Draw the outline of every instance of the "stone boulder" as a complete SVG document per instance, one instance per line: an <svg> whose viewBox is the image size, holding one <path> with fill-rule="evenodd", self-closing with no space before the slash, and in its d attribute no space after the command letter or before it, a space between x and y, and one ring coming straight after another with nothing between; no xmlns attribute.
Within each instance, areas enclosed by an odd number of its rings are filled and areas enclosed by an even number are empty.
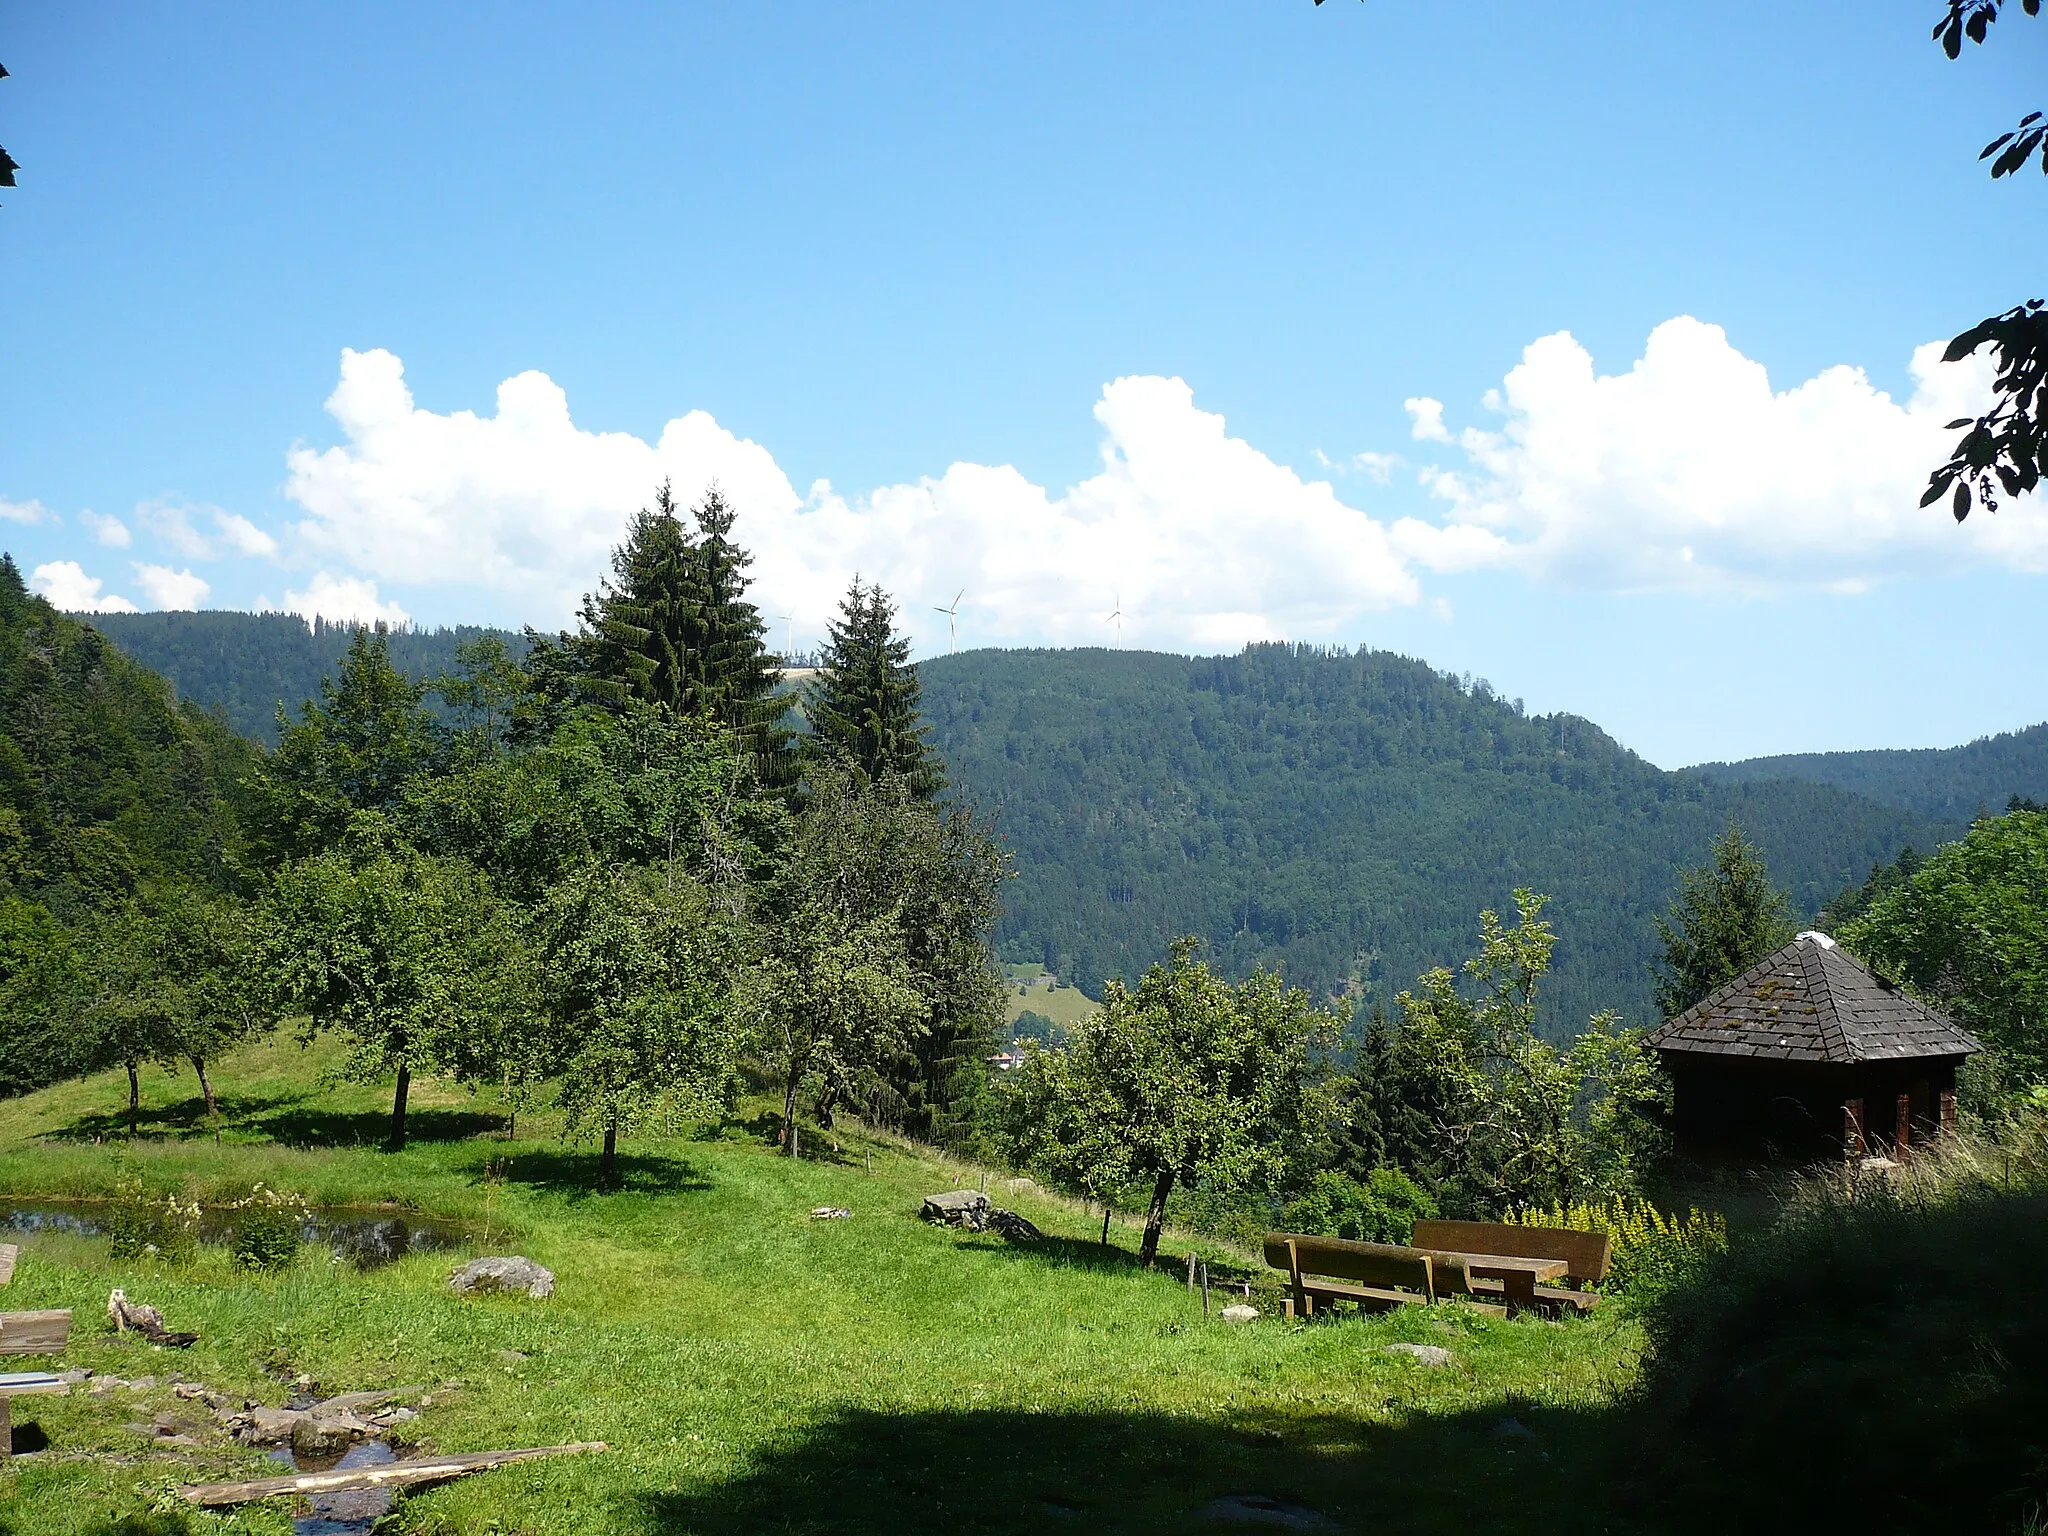
<svg viewBox="0 0 2048 1536"><path fill-rule="evenodd" d="M1027 1219L1016 1213L1000 1208L993 1208L989 1215L988 1226L1009 1241L1019 1243L1030 1243L1040 1241L1043 1235L1039 1229Z"/></svg>
<svg viewBox="0 0 2048 1536"><path fill-rule="evenodd" d="M551 1271L527 1258L515 1256L492 1256L474 1259L458 1267L451 1275L449 1284L459 1295L493 1291L519 1293L536 1300L552 1296L556 1278Z"/></svg>
<svg viewBox="0 0 2048 1536"><path fill-rule="evenodd" d="M919 1212L921 1219L978 1232L987 1230L991 1223L993 1208L987 1196L977 1190L954 1190L926 1196Z"/></svg>
<svg viewBox="0 0 2048 1536"><path fill-rule="evenodd" d="M1429 1367L1441 1367L1450 1364L1453 1358L1451 1351L1441 1346L1410 1343L1392 1343L1382 1347L1382 1353L1395 1356L1406 1356L1421 1365Z"/></svg>
<svg viewBox="0 0 2048 1536"><path fill-rule="evenodd" d="M1224 1307L1220 1314L1223 1321L1236 1324L1249 1323L1257 1320L1260 1316L1259 1310L1249 1305L1240 1303Z"/></svg>

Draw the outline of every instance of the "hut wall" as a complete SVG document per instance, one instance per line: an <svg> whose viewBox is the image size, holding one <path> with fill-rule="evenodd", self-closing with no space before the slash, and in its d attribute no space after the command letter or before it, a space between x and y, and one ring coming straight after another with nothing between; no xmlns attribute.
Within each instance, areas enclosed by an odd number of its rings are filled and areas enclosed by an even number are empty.
<svg viewBox="0 0 2048 1536"><path fill-rule="evenodd" d="M1908 1095L1911 1143L1930 1141L1939 1129L1941 1094L1953 1092L1957 1063L1953 1057L1848 1065L1781 1062L1739 1058L1720 1059L1666 1052L1666 1064L1674 1080L1674 1127L1680 1156L1696 1159L1782 1160L1800 1162L1840 1158L1844 1151L1844 1105L1861 1100L1865 1152L1882 1155L1894 1154L1899 1095Z"/></svg>

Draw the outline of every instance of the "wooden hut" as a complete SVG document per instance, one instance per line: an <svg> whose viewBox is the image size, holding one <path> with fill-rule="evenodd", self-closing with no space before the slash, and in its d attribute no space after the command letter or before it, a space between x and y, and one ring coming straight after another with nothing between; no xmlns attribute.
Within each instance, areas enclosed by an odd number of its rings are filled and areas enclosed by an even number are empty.
<svg viewBox="0 0 2048 1536"><path fill-rule="evenodd" d="M1697 1158L1816 1160L1825 1157L1905 1154L1914 1144L1954 1130L1956 1069L1981 1044L1959 1026L1874 973L1824 935L1809 931L1651 1033L1646 1040L1660 1055L1675 1084L1675 1127L1680 1155Z"/></svg>

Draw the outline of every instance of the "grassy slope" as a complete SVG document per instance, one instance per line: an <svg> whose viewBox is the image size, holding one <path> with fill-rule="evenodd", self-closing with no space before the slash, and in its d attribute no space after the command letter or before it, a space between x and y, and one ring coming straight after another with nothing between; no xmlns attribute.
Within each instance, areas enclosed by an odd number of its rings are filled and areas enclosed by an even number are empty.
<svg viewBox="0 0 2048 1536"><path fill-rule="evenodd" d="M1012 1025L1025 1010L1034 1011L1063 1027L1071 1027L1096 1013L1101 1006L1077 986L1060 986L1057 977L1035 965L1010 965L1005 968L1008 1021Z"/></svg>
<svg viewBox="0 0 2048 1536"><path fill-rule="evenodd" d="M441 1532L1031 1530L1072 1513L1089 1530L1179 1529L1206 1498L1242 1492L1294 1495L1362 1530L1450 1530L1473 1518L1508 1522L1588 1496L1601 1414L1633 1368L1637 1331L1620 1315L1566 1324L1410 1315L1304 1328L1268 1321L1243 1329L1208 1320L1180 1283L1132 1267L1128 1230L1099 1251L1083 1211L1028 1191L1003 1197L1054 1235L1038 1252L924 1226L913 1218L919 1196L965 1172L911 1149L842 1133L836 1161L788 1163L739 1125L717 1138L631 1144L622 1192L594 1192L591 1160L522 1118L518 1143L482 1133L494 1111L461 1093L415 1088L422 1138L396 1157L373 1149L384 1101L375 1090L320 1084L295 1047L273 1043L221 1065L229 1122L222 1141L178 1131L197 1122L190 1079L148 1078L144 1137L133 1150L89 1140L116 1119L126 1084L103 1077L0 1105L0 1188L15 1194L104 1192L128 1160L157 1180L222 1193L260 1177L330 1201L392 1200L471 1221L483 1215L485 1163L508 1167L493 1218L561 1279L552 1303L456 1299L443 1287L448 1258L421 1256L366 1275L309 1260L279 1279L235 1273L212 1251L185 1274L108 1260L103 1240L31 1239L6 1304L76 1308L71 1364L130 1377L171 1372L277 1403L291 1374L308 1371L327 1389L456 1381L410 1429L444 1451L602 1438L608 1455L497 1472L403 1502L399 1529ZM145 1516L150 1493L179 1480L259 1471L258 1455L226 1446L198 1453L143 1452L121 1425L173 1404L163 1395L23 1400L18 1420L39 1423L59 1453L94 1447L139 1459L24 1462L0 1478L0 1532L183 1531L184 1516ZM114 1283L204 1336L176 1357L105 1333L103 1299ZM1397 1338L1449 1343L1458 1362L1432 1371L1377 1350ZM1510 1411L1543 1437L1533 1442L1491 1433ZM806 1212L826 1202L853 1207L853 1221L812 1223ZM244 1528L283 1531L282 1516L257 1511Z"/></svg>

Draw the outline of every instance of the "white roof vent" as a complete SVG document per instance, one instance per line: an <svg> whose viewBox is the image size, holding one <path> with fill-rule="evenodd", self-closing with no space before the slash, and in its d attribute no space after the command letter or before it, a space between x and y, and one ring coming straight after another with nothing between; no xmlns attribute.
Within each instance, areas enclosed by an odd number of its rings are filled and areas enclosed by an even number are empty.
<svg viewBox="0 0 2048 1536"><path fill-rule="evenodd" d="M1796 942L1812 942L1825 949L1831 949L1836 947L1836 941L1828 935L1816 930L1805 930L1796 935Z"/></svg>

